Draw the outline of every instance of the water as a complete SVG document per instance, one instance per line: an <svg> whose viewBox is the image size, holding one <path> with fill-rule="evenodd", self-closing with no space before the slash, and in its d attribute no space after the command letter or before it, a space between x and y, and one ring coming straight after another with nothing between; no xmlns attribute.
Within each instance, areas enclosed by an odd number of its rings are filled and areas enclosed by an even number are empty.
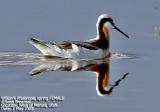
<svg viewBox="0 0 160 112"><path fill-rule="evenodd" d="M70 0L66 1L62 0L57 1L47 0L43 1L41 0L33 1L29 0L25 1L16 0L12 1L0 1L0 11L1 15L0 22L0 88L0 96L47 96L54 95L65 96L65 100L54 110L58 112L63 111L70 112L92 111L94 112L107 110L113 112L117 111L124 112L142 112L159 111L159 97L160 91L158 86L160 77L159 75L160 55L159 51L160 45L159 27L160 25L159 18L160 20L160 2L157 0L138 0L132 1L127 0L115 1L116 0L108 1L76 1ZM31 37L40 38L44 40L62 41L63 40L86 40L92 38L96 35L96 30L95 25L98 16L103 13L110 14L115 22L115 24L131 37L130 39L126 39L119 33L113 30L110 31L111 41L111 50L113 54L110 60L96 60L92 61L88 60L71 60L51 59L47 59L41 55L38 51L26 41ZM98 79L97 75L93 72L95 69L104 76ZM110 93L102 92L103 89L110 91ZM45 111L51 112L53 109L47 109ZM105 68L103 73L99 68ZM37 108L36 111L40 111Z"/></svg>

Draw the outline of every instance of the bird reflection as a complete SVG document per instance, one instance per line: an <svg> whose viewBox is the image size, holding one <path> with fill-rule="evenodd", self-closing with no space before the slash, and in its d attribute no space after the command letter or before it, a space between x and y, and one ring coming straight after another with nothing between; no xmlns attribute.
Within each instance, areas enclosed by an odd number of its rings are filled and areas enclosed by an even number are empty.
<svg viewBox="0 0 160 112"><path fill-rule="evenodd" d="M110 65L109 60L80 60L62 59L54 59L52 60L46 61L41 64L35 68L30 71L29 74L32 76L38 75L46 72L53 71L90 71L96 74L97 76L96 90L98 95L101 96L108 95L112 93L114 88L119 85L119 84L122 80L126 78L127 75L129 75L129 72L124 74L122 74L124 75L113 83L115 84L110 84L109 79L110 69Z"/></svg>

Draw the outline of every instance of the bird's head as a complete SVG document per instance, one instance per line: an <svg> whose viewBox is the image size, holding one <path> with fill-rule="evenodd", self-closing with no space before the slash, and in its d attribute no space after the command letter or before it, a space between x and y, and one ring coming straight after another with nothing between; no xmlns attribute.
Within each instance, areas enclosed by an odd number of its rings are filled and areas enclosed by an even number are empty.
<svg viewBox="0 0 160 112"><path fill-rule="evenodd" d="M125 37L129 38L129 36L119 29L114 23L113 19L109 16L105 14L103 14L99 16L98 19L96 26L97 28L97 34L100 35L103 33L104 34L106 35L104 36L109 36L109 30L110 28L115 29L124 35Z"/></svg>

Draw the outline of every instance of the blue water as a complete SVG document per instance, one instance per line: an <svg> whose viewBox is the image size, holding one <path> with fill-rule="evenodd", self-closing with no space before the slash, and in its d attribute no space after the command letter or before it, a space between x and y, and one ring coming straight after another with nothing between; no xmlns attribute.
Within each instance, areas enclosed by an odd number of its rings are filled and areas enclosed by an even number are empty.
<svg viewBox="0 0 160 112"><path fill-rule="evenodd" d="M0 67L0 96L7 96L47 96L54 95L65 96L65 100L59 106L55 111L59 112L63 111L68 112L74 112L91 111L95 112L100 111L108 111L113 112L117 111L124 112L144 112L159 111L159 97L160 95L159 84L160 75L159 77L160 55L160 37L158 28L160 25L160 0L133 0L135 1L125 0L118 1L114 0L110 1L92 1L88 0L84 1L66 0L68 1L60 0L29 0L25 1L17 0L12 1L6 0L4 1L0 1ZM96 36L96 25L97 17L103 13L107 13L112 17L116 25L131 37L130 39L126 39L118 32L114 30L110 30L111 42L111 50L114 54L112 59L106 62L105 66L110 66L109 82L109 86L113 86L117 80L121 79L125 73L130 73L118 83L120 84L114 88L111 94L106 94L103 96L99 96L96 89L97 80L97 76L93 73L85 69L78 71L73 71L55 70L54 65L64 65L61 61L57 64L60 61L47 60L32 46L27 41L31 37L40 38L44 40L58 41L67 40L87 40ZM33 69L43 64L47 65L40 74L32 76L30 74ZM47 109L44 111L48 112L52 111L52 109Z"/></svg>

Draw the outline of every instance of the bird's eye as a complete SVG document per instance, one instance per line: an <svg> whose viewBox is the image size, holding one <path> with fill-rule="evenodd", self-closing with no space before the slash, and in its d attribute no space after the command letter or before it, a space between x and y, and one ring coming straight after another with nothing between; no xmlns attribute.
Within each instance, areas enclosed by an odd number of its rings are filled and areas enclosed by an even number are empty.
<svg viewBox="0 0 160 112"><path fill-rule="evenodd" d="M113 19L109 17L110 18L106 18L106 21L110 22L110 24L114 25Z"/></svg>

